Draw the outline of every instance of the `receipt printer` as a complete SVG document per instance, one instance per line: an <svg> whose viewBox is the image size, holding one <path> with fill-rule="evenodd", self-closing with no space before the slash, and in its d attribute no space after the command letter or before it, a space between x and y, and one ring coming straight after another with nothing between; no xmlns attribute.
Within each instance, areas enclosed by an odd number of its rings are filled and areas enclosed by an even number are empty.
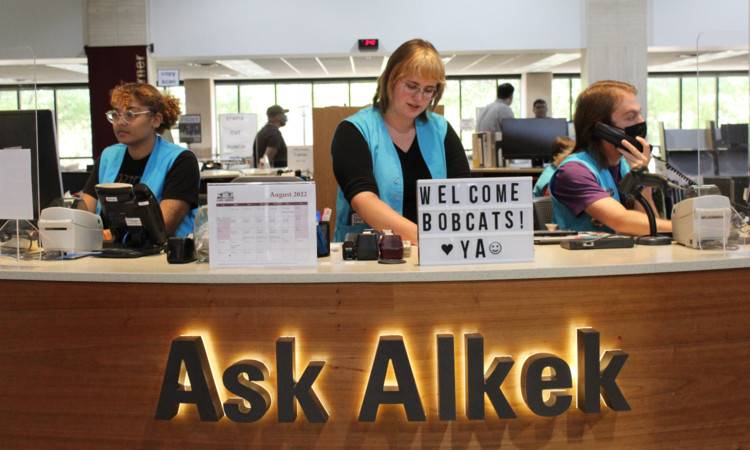
<svg viewBox="0 0 750 450"><path fill-rule="evenodd" d="M101 250L103 239L102 232L103 226L101 216L82 210L59 207L51 207L42 210L38 223L40 234L41 244L45 251L82 252Z"/></svg>
<svg viewBox="0 0 750 450"><path fill-rule="evenodd" d="M674 240L681 244L689 247L701 249L708 246L726 246L731 227L731 207L729 198L721 195L704 195L698 197L688 198L674 205L672 214L673 234Z"/></svg>

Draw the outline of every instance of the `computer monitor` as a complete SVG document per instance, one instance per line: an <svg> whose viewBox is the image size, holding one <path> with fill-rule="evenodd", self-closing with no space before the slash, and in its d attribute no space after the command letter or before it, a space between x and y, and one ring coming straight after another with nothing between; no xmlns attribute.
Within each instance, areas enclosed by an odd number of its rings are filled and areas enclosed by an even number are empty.
<svg viewBox="0 0 750 450"><path fill-rule="evenodd" d="M63 194L56 139L54 116L51 110L22 110L20 111L0 111L0 149L9 148L26 148L31 149L31 172L33 191L33 202L34 220L38 220L41 210L50 206L59 205L62 200Z"/></svg>
<svg viewBox="0 0 750 450"><path fill-rule="evenodd" d="M534 159L534 165L541 166L543 162L550 162L556 138L562 136L568 136L568 125L565 119L544 118L546 119L503 119L502 124L502 150L504 159Z"/></svg>
<svg viewBox="0 0 750 450"><path fill-rule="evenodd" d="M159 250L167 240L167 235L159 202L145 183L133 185L125 183L107 183L96 185L95 190L102 207L102 215L104 223L104 227L110 229L115 243L125 248L140 250Z"/></svg>
<svg viewBox="0 0 750 450"><path fill-rule="evenodd" d="M730 149L737 148L744 148L746 151L748 144L748 124L722 124L720 128L721 137L720 144L721 145Z"/></svg>

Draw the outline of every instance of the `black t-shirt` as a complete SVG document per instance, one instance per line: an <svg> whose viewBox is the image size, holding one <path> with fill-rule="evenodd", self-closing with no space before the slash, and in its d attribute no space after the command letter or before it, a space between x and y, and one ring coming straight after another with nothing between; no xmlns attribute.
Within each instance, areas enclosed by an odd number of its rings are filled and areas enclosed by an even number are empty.
<svg viewBox="0 0 750 450"><path fill-rule="evenodd" d="M333 138L332 147L332 154L334 173L347 201L350 202L355 195L361 192L379 193L373 171L372 156L367 143L355 125L348 121L344 121L339 124ZM417 195L417 180L432 178L419 146L416 136L407 152L396 147L401 164L404 183L403 206L402 216L417 223L416 199ZM444 144L448 178L470 177L470 170L464 149L458 136L449 124Z"/></svg>
<svg viewBox="0 0 750 450"><path fill-rule="evenodd" d="M199 193L200 173L197 159L192 151L183 151L175 160L165 178L162 199L171 199L182 200L188 203L191 209L197 207L199 203ZM139 160L132 159L126 150L115 182L134 184L139 183L149 159L151 155ZM99 166L100 160L97 160L94 167L82 191L96 198L95 185L99 183Z"/></svg>
<svg viewBox="0 0 750 450"><path fill-rule="evenodd" d="M257 134L253 147L255 165L257 166L259 160L265 153L266 147L273 147L277 149L277 153L274 159L270 161L272 167L285 167L288 165L287 156L287 147L279 128L271 123L267 123Z"/></svg>

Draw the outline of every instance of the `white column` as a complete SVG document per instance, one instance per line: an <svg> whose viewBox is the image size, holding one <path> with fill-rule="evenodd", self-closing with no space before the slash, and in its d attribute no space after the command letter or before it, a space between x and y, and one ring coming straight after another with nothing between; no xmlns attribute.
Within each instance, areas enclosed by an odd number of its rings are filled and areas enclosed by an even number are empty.
<svg viewBox="0 0 750 450"><path fill-rule="evenodd" d="M648 69L647 62L647 35L648 25L647 20L648 0L586 0L584 6L585 10L584 33L586 47L582 53L582 89L594 82L607 79L623 81L635 85L639 92L638 97L643 109L644 115L646 110Z"/></svg>
<svg viewBox="0 0 750 450"><path fill-rule="evenodd" d="M190 144L190 148L196 155L200 159L208 159L212 158L212 150L215 139L214 106L214 81L211 79L189 79L184 81L186 100L185 110L184 114L200 114L201 118L201 129L202 139L201 143Z"/></svg>
<svg viewBox="0 0 750 450"><path fill-rule="evenodd" d="M533 118L533 102L537 99L542 99L546 101L551 111L552 80L553 74L549 72L543 73L523 73L521 80L521 90L523 93L524 102L521 106L521 116L526 117Z"/></svg>

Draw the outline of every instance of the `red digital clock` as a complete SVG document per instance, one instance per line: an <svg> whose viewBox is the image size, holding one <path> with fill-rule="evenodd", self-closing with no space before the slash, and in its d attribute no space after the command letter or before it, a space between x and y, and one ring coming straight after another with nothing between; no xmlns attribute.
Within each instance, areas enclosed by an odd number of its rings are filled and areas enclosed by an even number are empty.
<svg viewBox="0 0 750 450"><path fill-rule="evenodd" d="M379 39L359 39L358 42L358 46L359 50L377 50L379 45Z"/></svg>

